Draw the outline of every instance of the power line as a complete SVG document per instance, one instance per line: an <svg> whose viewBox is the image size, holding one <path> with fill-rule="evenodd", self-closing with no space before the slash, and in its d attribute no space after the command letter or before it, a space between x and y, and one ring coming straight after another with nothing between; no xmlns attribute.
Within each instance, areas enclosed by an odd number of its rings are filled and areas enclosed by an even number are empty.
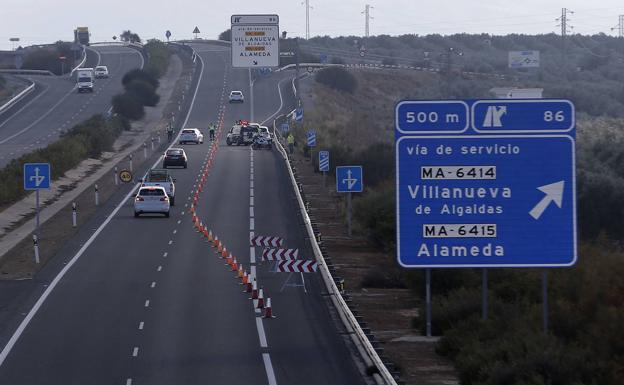
<svg viewBox="0 0 624 385"><path fill-rule="evenodd" d="M611 31L618 29L618 37L620 38L624 38L624 15L619 15L618 17L619 21L617 26L613 28L611 28Z"/></svg>

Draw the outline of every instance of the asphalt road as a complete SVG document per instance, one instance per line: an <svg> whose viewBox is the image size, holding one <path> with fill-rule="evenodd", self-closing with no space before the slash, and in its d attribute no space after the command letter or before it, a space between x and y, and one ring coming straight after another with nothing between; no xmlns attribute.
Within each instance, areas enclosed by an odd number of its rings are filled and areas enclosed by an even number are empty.
<svg viewBox="0 0 624 385"><path fill-rule="evenodd" d="M28 76L37 84L34 95L4 114L0 115L0 168L7 164L10 160L16 158L37 148L44 147L58 139L60 133L95 114L107 112L111 105L111 97L122 91L121 78L130 69L142 66L143 60L139 52L131 48L119 46L94 46L87 50L87 66L104 65L108 66L111 76L107 79L96 79L94 92L78 94L75 88L75 79L67 77L39 76Z"/></svg>
<svg viewBox="0 0 624 385"><path fill-rule="evenodd" d="M260 248L256 250L254 269L266 295L271 297L275 319L261 319L235 276L193 227L188 211L194 188L209 147L208 143L201 145L183 145L189 157L189 168L172 170L177 180L176 204L170 218L154 217L133 218L129 186L122 190L79 235L62 249L56 259L37 276L28 295L17 296L21 303L35 306L36 313L9 301L1 306L13 314L0 325L0 384L151 384L363 384L349 348L327 305L320 277L315 274L305 275L305 287L283 287L289 274L272 272L267 262L260 264ZM248 270L254 259L249 244L249 234L284 236L287 247L300 248L302 258L310 258L283 163L277 152L225 145L225 130L196 212ZM248 117L249 104L227 105L227 92L238 88L248 95L248 71L229 68L229 53L224 47L196 44L204 64L200 85L186 126L204 128L209 122L218 120L220 108L224 107L226 127L234 120ZM292 99L288 74L274 74L255 83L256 121L268 119L282 107L291 107ZM58 282L53 281L56 271L64 266L66 272ZM108 221L89 242L90 233L103 221ZM301 283L301 275L292 275L290 283ZM46 300L34 303L43 291ZM283 102L277 90L278 83L282 86Z"/></svg>

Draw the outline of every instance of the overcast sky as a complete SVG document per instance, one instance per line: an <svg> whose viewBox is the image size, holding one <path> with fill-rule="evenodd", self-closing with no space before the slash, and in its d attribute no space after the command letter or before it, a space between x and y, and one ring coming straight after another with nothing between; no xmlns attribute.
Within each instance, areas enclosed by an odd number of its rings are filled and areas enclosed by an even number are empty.
<svg viewBox="0 0 624 385"><path fill-rule="evenodd" d="M193 27L198 26L201 37L214 38L222 31L229 28L230 14L261 13L277 13L280 17L280 29L288 31L290 35L305 36L305 6L301 0L123 0L0 0L0 49L11 49L10 37L19 37L24 45L73 39L73 29L78 26L89 26L92 41L104 41L128 28L145 38L164 38L164 31L171 30L173 39L192 37ZM449 34L461 32L498 34L519 33L531 34L560 32L556 18L560 16L562 6L574 11L570 22L575 32L585 34L603 33L616 34L610 29L618 24L618 14L624 14L624 0L600 0L596 1L576 0L509 0L505 1L483 0L310 0L310 35L364 35L364 5L372 5L370 31L371 35L384 34L396 35L410 33L423 35L432 33Z"/></svg>

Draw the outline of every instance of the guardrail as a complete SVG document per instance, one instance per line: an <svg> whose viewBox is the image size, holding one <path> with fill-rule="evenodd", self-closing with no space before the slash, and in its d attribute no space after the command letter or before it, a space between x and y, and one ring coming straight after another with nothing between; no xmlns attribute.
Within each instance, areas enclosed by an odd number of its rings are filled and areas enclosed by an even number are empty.
<svg viewBox="0 0 624 385"><path fill-rule="evenodd" d="M351 337L355 345L366 364L367 368L375 367L379 373L373 373L372 376L378 384L384 384L397 385L396 381L388 370L369 340L362 328L341 295L333 277L327 266L313 229L311 220L308 214L292 168L286 151L278 138L275 142L278 149L285 161L299 207L312 248L316 260L319 266L319 270L332 302L347 332ZM273 123L274 136L278 132L275 119Z"/></svg>
<svg viewBox="0 0 624 385"><path fill-rule="evenodd" d="M35 84L33 81L27 88L21 91L21 92L6 103L4 105L0 106L0 114L4 113L7 110L22 99L24 97L30 93L34 90Z"/></svg>
<svg viewBox="0 0 624 385"><path fill-rule="evenodd" d="M70 71L70 78L76 70L84 65L86 61L87 57L86 49L83 45L83 57L80 63L74 68Z"/></svg>
<svg viewBox="0 0 624 385"><path fill-rule="evenodd" d="M1 69L0 73L14 74L23 75L38 75L55 76L55 74L48 70L40 70L18 69Z"/></svg>

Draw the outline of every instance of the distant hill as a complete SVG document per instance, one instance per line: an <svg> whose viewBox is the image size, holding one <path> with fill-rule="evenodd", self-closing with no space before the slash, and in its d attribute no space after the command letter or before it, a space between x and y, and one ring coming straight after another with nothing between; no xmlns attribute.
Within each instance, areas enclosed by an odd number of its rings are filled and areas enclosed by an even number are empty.
<svg viewBox="0 0 624 385"><path fill-rule="evenodd" d="M522 87L544 87L544 97L568 98L574 101L578 110L596 116L624 117L624 39L601 34L592 36L570 35L565 40L565 57L562 50L563 44L561 36L553 34L537 35L511 35L503 36L458 34L449 36L435 35L420 36L416 35L389 36L383 35L364 38L354 36L333 38L327 37L317 37L301 42L301 61L319 61L324 55L328 62L398 64L439 69L450 83L467 77L466 72L506 75L506 85ZM508 69L508 52L514 50L540 50L541 67L537 69Z"/></svg>

